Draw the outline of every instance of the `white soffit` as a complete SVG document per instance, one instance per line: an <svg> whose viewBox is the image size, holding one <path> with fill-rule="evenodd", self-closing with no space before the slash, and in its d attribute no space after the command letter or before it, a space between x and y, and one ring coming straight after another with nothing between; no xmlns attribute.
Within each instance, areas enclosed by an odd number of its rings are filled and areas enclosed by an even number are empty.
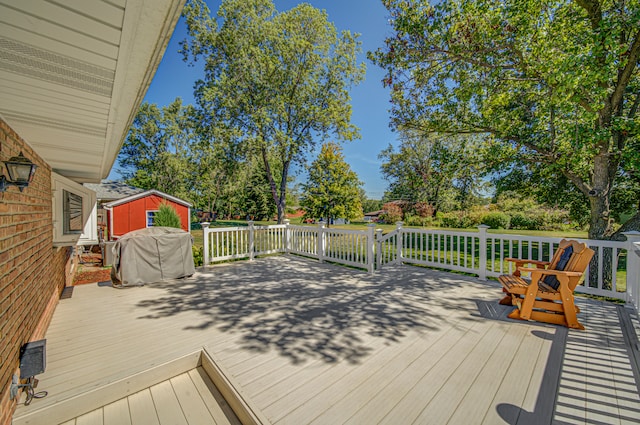
<svg viewBox="0 0 640 425"><path fill-rule="evenodd" d="M0 116L60 174L78 182L98 182L108 175L121 147L129 127L147 90L175 27L186 0L0 0Z"/></svg>

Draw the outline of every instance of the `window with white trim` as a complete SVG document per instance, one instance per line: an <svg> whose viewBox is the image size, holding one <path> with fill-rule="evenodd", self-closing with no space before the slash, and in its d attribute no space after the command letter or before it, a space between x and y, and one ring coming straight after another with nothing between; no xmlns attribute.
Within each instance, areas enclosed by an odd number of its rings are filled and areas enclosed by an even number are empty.
<svg viewBox="0 0 640 425"><path fill-rule="evenodd" d="M159 211L157 210L148 210L147 212L146 210L147 227L153 227L154 225L155 214Z"/></svg>
<svg viewBox="0 0 640 425"><path fill-rule="evenodd" d="M53 197L53 246L70 246L78 244L98 244L96 218L96 196L95 192L59 174L52 172L51 176Z"/></svg>
<svg viewBox="0 0 640 425"><path fill-rule="evenodd" d="M63 234L67 235L70 234L80 234L84 231L83 220L83 201L82 196L72 192L63 189Z"/></svg>

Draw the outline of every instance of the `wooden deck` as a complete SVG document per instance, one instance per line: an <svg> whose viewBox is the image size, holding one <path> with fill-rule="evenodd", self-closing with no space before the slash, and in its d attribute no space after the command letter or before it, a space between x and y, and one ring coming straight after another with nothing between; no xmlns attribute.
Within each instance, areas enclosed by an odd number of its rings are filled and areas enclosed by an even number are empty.
<svg viewBox="0 0 640 425"><path fill-rule="evenodd" d="M202 367L198 367L128 396L90 411L63 423L66 425L88 425L92 424L117 425L127 425L184 424L188 425L209 424L223 425L240 424L239 420L232 413L221 409L217 397L220 397L208 376Z"/></svg>
<svg viewBox="0 0 640 425"><path fill-rule="evenodd" d="M580 298L580 319L588 330L576 331L550 325L506 319L508 308L499 305L500 285L470 277L409 266L390 266L372 275L367 273L289 256L278 256L247 262L238 262L209 268L184 281L118 289L100 283L75 287L72 298L60 301L47 335L47 371L39 377L39 390L48 390L49 396L18 408L14 417L16 424L34 410L42 410L114 382L128 380L133 375L202 349L211 354L258 416L277 424L377 424L499 424L596 423L619 424L640 422L635 335L623 332L634 319L622 306Z"/></svg>

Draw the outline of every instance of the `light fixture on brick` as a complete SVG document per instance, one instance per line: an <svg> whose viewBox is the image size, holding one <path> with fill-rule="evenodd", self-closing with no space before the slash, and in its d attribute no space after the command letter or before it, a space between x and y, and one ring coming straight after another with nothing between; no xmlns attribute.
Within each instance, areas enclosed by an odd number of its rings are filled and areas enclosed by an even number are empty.
<svg viewBox="0 0 640 425"><path fill-rule="evenodd" d="M8 173L8 178L0 174L0 192L6 191L8 185L13 185L18 186L19 190L22 192L24 188L28 186L32 180L37 166L20 152L18 156L11 157L8 161L3 161Z"/></svg>

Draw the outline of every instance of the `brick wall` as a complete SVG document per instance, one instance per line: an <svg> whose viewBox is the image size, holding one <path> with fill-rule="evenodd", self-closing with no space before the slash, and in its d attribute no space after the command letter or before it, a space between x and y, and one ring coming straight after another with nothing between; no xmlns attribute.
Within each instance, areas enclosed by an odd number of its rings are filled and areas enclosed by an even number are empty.
<svg viewBox="0 0 640 425"><path fill-rule="evenodd" d="M0 425L10 424L16 401L9 400L9 391L12 375L18 371L20 346L29 341L43 338L62 290L69 277L70 269L70 248L53 248L51 168L0 118L0 160L6 160L22 151L24 155L38 165L33 182L22 192L15 186L9 186L5 192L0 192L0 393ZM1 174L7 175L2 163Z"/></svg>

